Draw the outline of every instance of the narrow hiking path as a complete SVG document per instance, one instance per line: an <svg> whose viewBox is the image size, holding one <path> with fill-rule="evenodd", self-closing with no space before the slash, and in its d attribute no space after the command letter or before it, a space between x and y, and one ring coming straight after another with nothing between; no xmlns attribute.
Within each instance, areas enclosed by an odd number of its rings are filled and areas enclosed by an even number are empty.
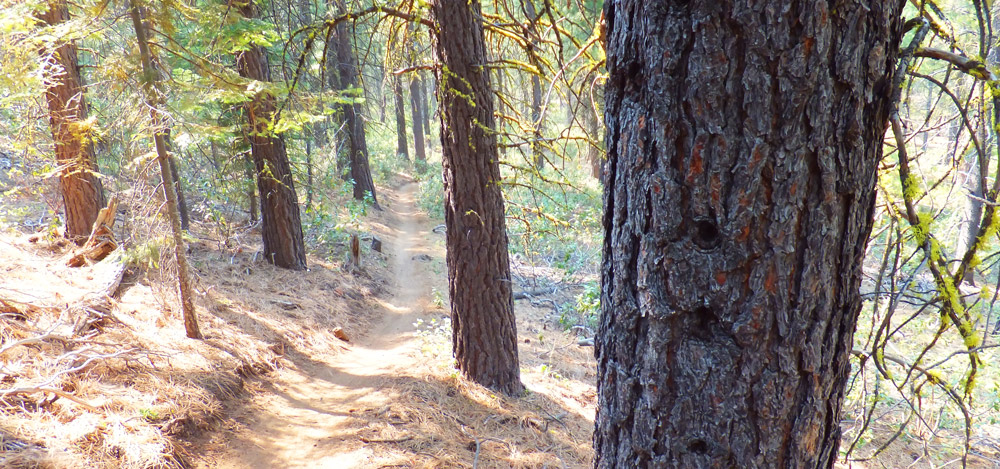
<svg viewBox="0 0 1000 469"><path fill-rule="evenodd" d="M393 293L384 306L385 315L365 336L357 338L343 353L315 356L297 353L287 357L295 366L283 368L265 377L261 388L233 419L234 425L199 458L200 467L224 468L371 467L375 449L365 443L391 441L383 430L375 433L369 426L374 413L387 422L399 418L390 411L394 389L416 379L419 343L412 324L422 317L430 301L431 273L417 255L426 254L429 232L420 223L425 221L416 208L415 199L417 184L408 182L396 191L387 193L392 200L389 219L395 234L394 239L384 240L392 255Z"/></svg>

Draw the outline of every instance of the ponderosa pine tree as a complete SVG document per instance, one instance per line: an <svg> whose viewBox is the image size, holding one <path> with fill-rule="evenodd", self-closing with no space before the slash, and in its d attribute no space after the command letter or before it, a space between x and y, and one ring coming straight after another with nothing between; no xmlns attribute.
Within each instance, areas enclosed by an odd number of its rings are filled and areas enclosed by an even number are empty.
<svg viewBox="0 0 1000 469"><path fill-rule="evenodd" d="M272 131L276 108L276 98L265 89L261 89L245 107L248 123L246 131L250 144L260 202L264 255L267 260L277 266L294 270L305 270L306 259L300 214L300 210L283 137L275 135ZM247 50L237 53L236 60L238 71L242 77L261 82L270 82L270 70L265 49L257 44L250 44ZM257 18L256 8L252 1L233 3L234 10L239 11L245 19Z"/></svg>
<svg viewBox="0 0 1000 469"><path fill-rule="evenodd" d="M414 72L409 86L411 101L412 119L414 150L415 159L419 161L426 161L425 133L424 132L424 120L421 114L423 107L423 85L418 73Z"/></svg>
<svg viewBox="0 0 1000 469"><path fill-rule="evenodd" d="M397 138L397 157L409 160L408 148L406 136L406 122L403 92L401 84L401 80L399 76L392 76L395 111Z"/></svg>
<svg viewBox="0 0 1000 469"><path fill-rule="evenodd" d="M346 103L341 107L346 133L346 142L350 172L350 176L354 183L353 195L356 200L364 200L367 194L370 194L375 208L379 208L375 187L370 171L368 151L363 117L360 104L356 103ZM359 75L357 67L357 60L347 22L342 22L336 25L331 40L335 41L336 59L341 90L349 90L357 88ZM335 0L339 11L344 12L343 0Z"/></svg>
<svg viewBox="0 0 1000 469"><path fill-rule="evenodd" d="M595 437L596 467L831 467L838 455L841 410L855 325L859 314L862 261L873 220L876 174L891 101L892 75L900 37L902 0L843 2L725 0L700 2L611 0L606 3L608 73L606 103L608 166L605 200L601 317L596 346L599 392Z"/></svg>
<svg viewBox="0 0 1000 469"><path fill-rule="evenodd" d="M49 111L49 123L55 147L56 161L61 168L59 185L65 212L65 236L77 243L84 243L90 234L99 211L105 204L102 185L97 175L98 170L94 147L87 133L88 108L78 62L76 45L71 41L58 40L53 44L47 44L41 51L46 88L45 97ZM54 27L67 22L70 18L66 0L49 0L46 10L37 16L47 26Z"/></svg>
<svg viewBox="0 0 1000 469"><path fill-rule="evenodd" d="M502 197L493 98L487 66L481 7L477 0L435 0L430 3L430 10L437 29L433 39L436 56L441 65L438 73L441 113L442 162L445 196L447 261L453 335L453 351L459 368L464 375L481 384L512 396L523 391L520 377L503 196Z"/></svg>

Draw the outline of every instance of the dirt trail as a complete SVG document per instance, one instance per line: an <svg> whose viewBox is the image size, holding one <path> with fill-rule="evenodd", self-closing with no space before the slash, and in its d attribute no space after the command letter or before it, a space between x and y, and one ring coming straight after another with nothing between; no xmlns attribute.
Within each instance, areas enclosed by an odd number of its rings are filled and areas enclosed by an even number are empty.
<svg viewBox="0 0 1000 469"><path fill-rule="evenodd" d="M427 232L421 228L414 201L417 185L411 182L400 188L390 210L397 235L385 243L393 252L395 293L385 308L387 312L382 322L343 353L326 357L301 356L289 357L294 364L268 376L264 390L235 419L238 423L232 432L200 458L202 467L239 468L267 468L324 467L337 468L372 467L373 450L361 440L368 422L359 413L387 406L391 401L392 388L416 377L411 374L417 363L419 340L415 337L413 323L423 316L429 301L429 274L416 256L425 253Z"/></svg>

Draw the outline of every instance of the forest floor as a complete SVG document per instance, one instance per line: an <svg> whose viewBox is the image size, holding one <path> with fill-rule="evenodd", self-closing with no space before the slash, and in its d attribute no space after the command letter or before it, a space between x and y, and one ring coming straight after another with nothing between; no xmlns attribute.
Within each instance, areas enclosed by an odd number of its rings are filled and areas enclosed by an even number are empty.
<svg viewBox="0 0 1000 469"><path fill-rule="evenodd" d="M445 291L443 271L434 269L433 261L444 259L439 235L431 231L432 223L415 208L416 183L406 183L396 192L382 192L389 222L380 236L390 252L391 278L381 317L375 318L369 332L361 333L342 353L320 357L303 354L285 354L292 366L282 367L269 375L251 401L231 416L236 424L233 431L217 434L198 457L199 466L228 468L301 467L359 468L380 467L544 467L582 467L590 465L589 434L594 412L593 383L529 385L534 392L521 399L506 399L459 378L432 348L440 348L444 329L419 327L442 319L445 310L434 304L433 291ZM549 396L554 386L562 389L561 395ZM538 325L527 317L524 324L530 328ZM576 360L587 360L579 353L574 353ZM555 381L553 377L527 376Z"/></svg>
<svg viewBox="0 0 1000 469"><path fill-rule="evenodd" d="M416 209L417 183L399 175L391 187L380 188L381 211L369 211L351 228L366 240L360 269L346 266L346 243L330 242L309 257L309 271L297 272L276 268L259 258L259 232L247 227L222 230L211 220L194 224L188 246L204 341L185 338L168 262L157 262L161 240L135 237L122 283L105 296L119 260L74 269L65 265L75 248L46 227L44 201L26 200L0 207L0 219L15 208L26 214L18 230L0 231L0 467L87 468L347 468L420 467L527 468L592 466L591 438L596 401L594 349L578 346L578 332L570 306L593 278L512 259L515 289L521 375L528 392L515 398L498 395L461 377L454 368L448 315L444 236L433 228L441 223ZM883 414L872 424L873 442L896 440L873 460L836 465L842 468L955 466L961 462L954 440L916 434L897 439L892 423L900 412ZM978 435L967 467L995 467L999 454ZM843 422L849 433L864 410L847 408ZM381 252L367 246L372 237L383 241ZM128 207L153 205L139 199Z"/></svg>
<svg viewBox="0 0 1000 469"><path fill-rule="evenodd" d="M0 398L0 467L180 467L229 468L311 467L347 468L408 467L591 467L591 437L596 399L594 349L577 345L577 335L560 324L558 311L584 289L558 272L514 262L519 291L545 290L517 301L522 379L529 391L517 399L498 395L459 376L451 356L443 235L432 229L437 223L415 208L416 183L399 176L394 188L382 188L379 201L385 210L363 216L356 231L383 241L382 253L365 246L360 269L346 267L345 249L310 257L307 273L278 269L259 259L257 236L250 230L222 233L195 226L188 254L196 281L197 308L205 341L185 339L168 265L145 258L146 268L129 268L113 296L99 296L113 267L105 262L76 269L64 266L74 247L56 237L8 232L0 236L0 326L0 391L44 387L60 392L15 392Z"/></svg>

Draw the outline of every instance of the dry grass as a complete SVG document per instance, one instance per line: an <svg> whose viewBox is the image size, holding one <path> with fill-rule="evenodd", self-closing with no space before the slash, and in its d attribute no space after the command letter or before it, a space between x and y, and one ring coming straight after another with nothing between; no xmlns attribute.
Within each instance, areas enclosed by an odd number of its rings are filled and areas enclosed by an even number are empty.
<svg viewBox="0 0 1000 469"><path fill-rule="evenodd" d="M379 446L374 466L381 467L397 464L406 467L475 467L488 468L525 467L586 467L591 464L590 425L586 417L570 414L544 394L535 392L520 398L508 398L452 375L447 377L432 373L421 379L415 379L390 391L395 397L390 405L359 410L354 416L366 422L368 427L359 435L362 442Z"/></svg>

